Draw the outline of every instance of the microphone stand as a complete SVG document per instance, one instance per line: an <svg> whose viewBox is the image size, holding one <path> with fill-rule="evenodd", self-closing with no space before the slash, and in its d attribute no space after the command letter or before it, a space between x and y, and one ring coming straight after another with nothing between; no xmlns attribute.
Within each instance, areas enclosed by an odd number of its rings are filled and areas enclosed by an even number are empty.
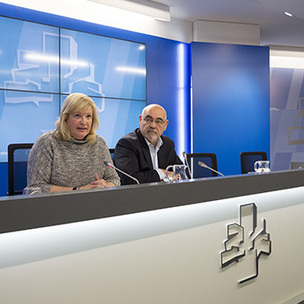
<svg viewBox="0 0 304 304"><path fill-rule="evenodd" d="M140 182L134 177L129 174L118 168L112 164L108 162L104 161L104 164L109 167L112 168L113 168L119 172L123 174L133 180L138 184L140 184Z"/></svg>
<svg viewBox="0 0 304 304"><path fill-rule="evenodd" d="M202 167L206 168L222 176L225 176L223 174L208 166L204 163L200 161L198 161L198 165Z"/></svg>

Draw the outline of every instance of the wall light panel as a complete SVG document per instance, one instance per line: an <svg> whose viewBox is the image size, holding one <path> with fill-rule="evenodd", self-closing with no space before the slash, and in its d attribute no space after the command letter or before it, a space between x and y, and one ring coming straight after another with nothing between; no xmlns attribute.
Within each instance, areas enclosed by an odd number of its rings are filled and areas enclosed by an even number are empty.
<svg viewBox="0 0 304 304"><path fill-rule="evenodd" d="M270 50L270 67L273 68L281 68L300 69L304 69L304 51L299 51L279 50Z"/></svg>

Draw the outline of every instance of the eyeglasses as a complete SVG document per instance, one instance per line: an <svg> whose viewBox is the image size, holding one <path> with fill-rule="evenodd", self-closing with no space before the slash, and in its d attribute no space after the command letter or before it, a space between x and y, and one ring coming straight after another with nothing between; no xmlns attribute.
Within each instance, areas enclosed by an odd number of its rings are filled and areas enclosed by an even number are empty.
<svg viewBox="0 0 304 304"><path fill-rule="evenodd" d="M144 120L146 124L152 124L154 122L159 126L161 126L166 122L161 119L157 119L155 120L152 118L147 116L144 118L142 119Z"/></svg>

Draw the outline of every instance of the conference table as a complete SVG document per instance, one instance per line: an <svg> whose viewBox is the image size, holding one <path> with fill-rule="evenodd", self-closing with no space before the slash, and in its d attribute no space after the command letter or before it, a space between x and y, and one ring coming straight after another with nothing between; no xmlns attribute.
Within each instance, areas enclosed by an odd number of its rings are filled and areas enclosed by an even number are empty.
<svg viewBox="0 0 304 304"><path fill-rule="evenodd" d="M0 303L186 303L297 303L304 299L304 265L303 261L304 247L304 169L288 171L207 178L167 183L157 183L134 185L92 190L0 198Z"/></svg>

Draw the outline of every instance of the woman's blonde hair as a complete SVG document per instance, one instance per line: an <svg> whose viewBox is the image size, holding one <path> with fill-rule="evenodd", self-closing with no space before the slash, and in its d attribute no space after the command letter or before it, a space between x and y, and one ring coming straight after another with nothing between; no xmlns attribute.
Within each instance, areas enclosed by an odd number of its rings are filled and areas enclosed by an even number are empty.
<svg viewBox="0 0 304 304"><path fill-rule="evenodd" d="M84 111L89 108L93 109L92 110L92 125L88 135L87 134L86 140L91 143L94 143L96 140L96 131L99 126L99 122L97 112L97 108L94 102L91 98L84 94L80 93L73 93L68 96L65 100L60 113L60 117L58 119L55 124L56 128L55 135L59 138L63 140L68 141L72 138L69 126L68 126L67 122L69 115L76 112L80 112Z"/></svg>

